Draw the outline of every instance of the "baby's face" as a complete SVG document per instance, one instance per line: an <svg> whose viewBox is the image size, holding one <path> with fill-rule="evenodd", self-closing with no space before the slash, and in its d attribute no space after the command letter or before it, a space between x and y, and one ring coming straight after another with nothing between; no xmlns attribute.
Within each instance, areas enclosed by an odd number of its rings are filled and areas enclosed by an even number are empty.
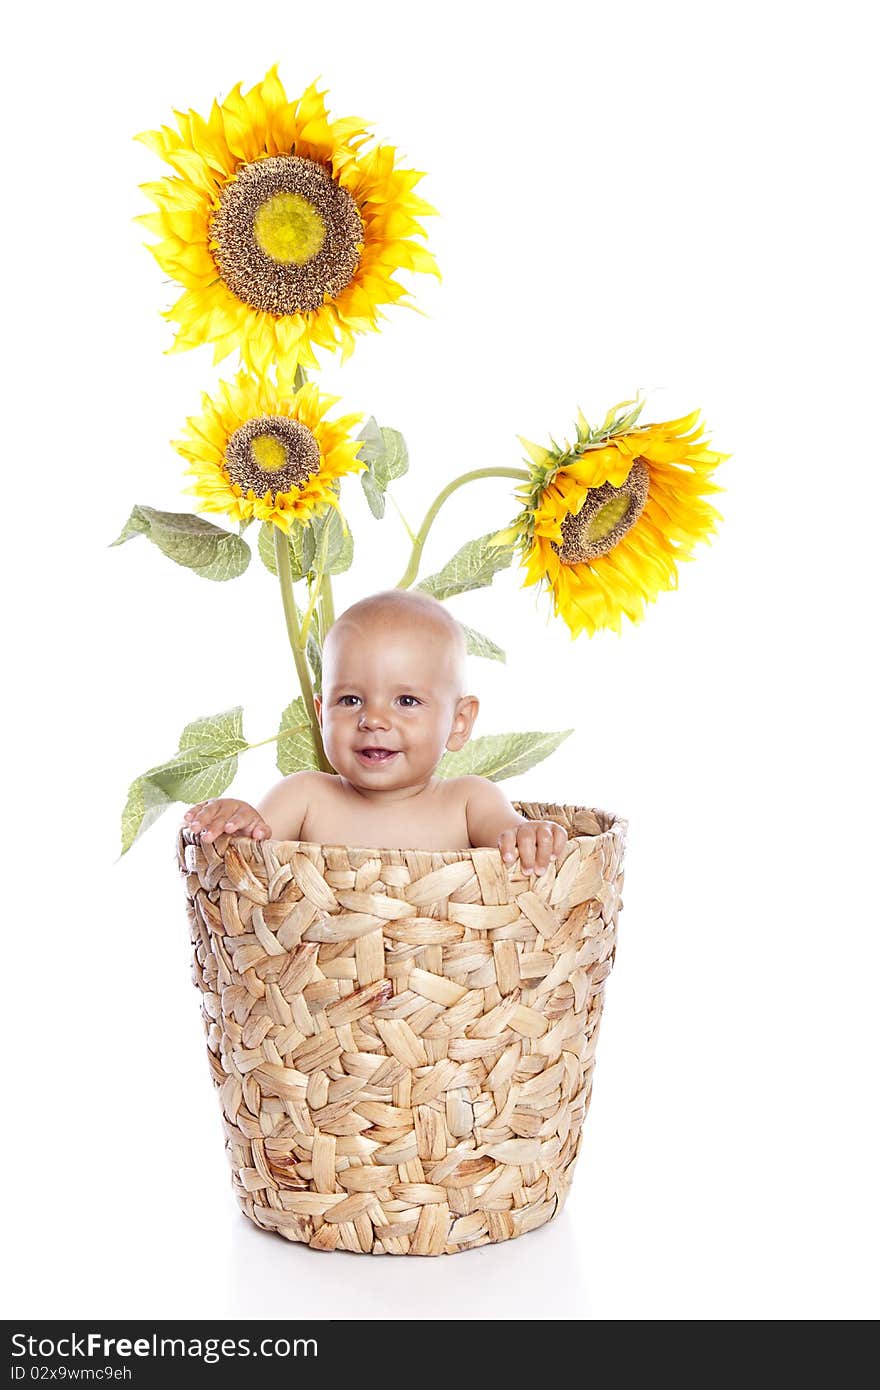
<svg viewBox="0 0 880 1390"><path fill-rule="evenodd" d="M316 703L327 757L337 772L362 791L391 792L427 783L447 748L459 748L466 742L478 708L475 698L461 695L461 678L452 637L435 625L385 621L368 625L338 624L325 647L321 698Z"/></svg>

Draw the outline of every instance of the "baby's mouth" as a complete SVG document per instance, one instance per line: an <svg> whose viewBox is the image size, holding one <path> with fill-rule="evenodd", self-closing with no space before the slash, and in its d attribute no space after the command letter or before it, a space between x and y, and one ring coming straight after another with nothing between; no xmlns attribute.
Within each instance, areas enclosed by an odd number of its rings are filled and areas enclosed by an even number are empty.
<svg viewBox="0 0 880 1390"><path fill-rule="evenodd" d="M370 765L374 765L385 764L394 758L397 754L399 750L393 750L382 748L377 746L355 750L357 757L363 762Z"/></svg>

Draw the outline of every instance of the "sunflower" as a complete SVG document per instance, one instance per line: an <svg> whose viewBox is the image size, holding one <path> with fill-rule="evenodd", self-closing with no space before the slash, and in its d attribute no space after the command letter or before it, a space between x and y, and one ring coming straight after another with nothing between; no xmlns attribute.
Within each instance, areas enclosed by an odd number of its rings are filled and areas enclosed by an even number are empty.
<svg viewBox="0 0 880 1390"><path fill-rule="evenodd" d="M288 532L294 522L304 523L330 505L339 510L336 494L339 479L346 474L361 471L367 466L356 459L363 441L348 437L363 417L353 413L330 422L323 417L340 398L321 394L312 382L288 391L268 378L257 379L243 371L230 383L220 382L216 398L202 394L202 415L186 421L187 439L172 442L177 451L192 464L187 473L196 477L195 485L183 490L200 498L199 511L228 513L236 522L255 517Z"/></svg>
<svg viewBox="0 0 880 1390"><path fill-rule="evenodd" d="M432 253L412 238L427 235L417 218L437 211L411 191L424 173L397 166L394 147L361 148L372 137L358 117L330 121L316 81L294 102L287 99L275 65L251 91L242 94L240 82L220 105L215 100L207 120L195 112L174 112L179 130L166 126L134 136L169 163L176 174L141 186L160 210L134 218L163 239L149 248L164 271L185 288L165 317L180 325L171 352L213 342L215 364L237 347L250 370L264 373L274 359L290 369L299 364L317 367L313 346L342 351L343 361L353 350L355 333L378 329L382 306L396 301L414 309L393 274L399 269L439 274Z"/></svg>
<svg viewBox="0 0 880 1390"><path fill-rule="evenodd" d="M714 468L729 456L708 449L698 411L676 420L644 426L635 426L644 403L625 402L611 410L600 428L592 429L579 411L576 444L546 448L519 437L530 457L530 482L516 492L525 507L510 527L496 536L496 541L518 544L526 572L524 586L539 584L551 590L555 613L562 616L574 637L608 627L620 633L622 616L639 623L644 615L644 605L663 591L677 587L677 561L693 558L693 547L713 534L720 515L704 498L722 489L709 480Z"/></svg>

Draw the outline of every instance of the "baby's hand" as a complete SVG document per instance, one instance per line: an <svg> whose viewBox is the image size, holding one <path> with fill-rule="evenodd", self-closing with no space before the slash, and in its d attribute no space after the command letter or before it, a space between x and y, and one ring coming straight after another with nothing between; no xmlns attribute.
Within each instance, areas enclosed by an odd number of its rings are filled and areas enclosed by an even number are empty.
<svg viewBox="0 0 880 1390"><path fill-rule="evenodd" d="M233 833L254 838L271 837L271 829L254 808L243 801L232 799L211 799L193 806L184 816L184 822L192 831L200 832L200 838L208 842L223 833Z"/></svg>
<svg viewBox="0 0 880 1390"><path fill-rule="evenodd" d="M527 872L544 873L551 861L561 856L567 844L567 836L563 827L553 821L539 820L520 825L514 829L504 830L499 837L498 846L506 863L512 861L518 851L523 869Z"/></svg>

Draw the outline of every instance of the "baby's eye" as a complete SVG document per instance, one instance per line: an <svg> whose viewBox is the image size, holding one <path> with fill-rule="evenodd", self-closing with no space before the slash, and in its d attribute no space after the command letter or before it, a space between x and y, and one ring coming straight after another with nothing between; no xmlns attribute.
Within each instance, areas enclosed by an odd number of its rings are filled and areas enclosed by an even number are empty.
<svg viewBox="0 0 880 1390"><path fill-rule="evenodd" d="M413 702L410 704L404 704L404 708L413 708L421 703L418 698L410 695L403 695L399 697L402 703L405 702Z"/></svg>
<svg viewBox="0 0 880 1390"><path fill-rule="evenodd" d="M347 701L358 701L360 697L352 695L345 695L339 698L338 703L345 705Z"/></svg>

